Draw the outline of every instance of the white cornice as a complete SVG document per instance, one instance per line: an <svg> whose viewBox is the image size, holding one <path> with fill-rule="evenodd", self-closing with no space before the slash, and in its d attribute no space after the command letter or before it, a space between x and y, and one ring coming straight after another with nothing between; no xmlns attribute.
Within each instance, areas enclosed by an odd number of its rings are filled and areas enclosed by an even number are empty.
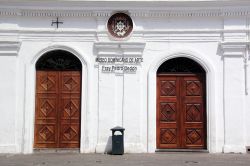
<svg viewBox="0 0 250 166"><path fill-rule="evenodd" d="M22 14L17 10L15 10L11 9L13 10L7 9L0 9L0 16L16 16Z"/></svg>
<svg viewBox="0 0 250 166"><path fill-rule="evenodd" d="M174 9L158 10L128 10L131 16L134 17L222 17L245 16L250 16L250 7L248 8L243 7L245 8L225 9L205 9L201 8L185 9L186 10L180 9ZM91 10L87 9L77 10L71 9L73 10L69 10L63 9L65 10L57 9L42 9L38 10L28 9L16 9L0 8L0 16L8 16L37 17L108 17L115 11L123 11L121 10L114 9L106 10Z"/></svg>
<svg viewBox="0 0 250 166"><path fill-rule="evenodd" d="M177 42L181 41L192 42L218 42L222 40L224 33L227 33L227 40L232 41L230 40L245 41L245 35L239 36L238 34L235 38L235 33L249 33L250 31L249 29L168 29L166 30L156 29L154 30L135 30L131 36L131 40L136 41L150 41L154 42L159 41L163 41L170 42L168 41ZM13 38L17 38L17 37L21 40L32 40L34 41L49 40L53 39L55 41L59 40L60 41L79 41L77 42L86 41L96 41L99 33L102 33L100 41L104 41L108 38L108 34L106 30L98 31L95 29L88 29L84 30L74 29L56 29L52 28L42 29L36 28L34 29L20 28L18 29L0 29L0 38L5 39Z"/></svg>
<svg viewBox="0 0 250 166"><path fill-rule="evenodd" d="M142 56L145 46L145 42L98 42L94 43L94 46L97 56L118 56L122 55L129 56Z"/></svg>
<svg viewBox="0 0 250 166"><path fill-rule="evenodd" d="M90 11L59 11L43 10L24 10L20 12L21 17L22 16L41 17L89 17L96 16Z"/></svg>

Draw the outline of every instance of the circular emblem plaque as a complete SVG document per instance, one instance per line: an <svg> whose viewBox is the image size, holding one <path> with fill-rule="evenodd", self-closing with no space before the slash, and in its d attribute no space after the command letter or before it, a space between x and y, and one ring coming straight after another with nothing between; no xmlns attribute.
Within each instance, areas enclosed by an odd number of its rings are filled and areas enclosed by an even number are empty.
<svg viewBox="0 0 250 166"><path fill-rule="evenodd" d="M133 23L131 17L124 13L116 13L110 17L108 21L108 25L107 25L109 33L114 37L119 38L124 38L128 36L132 31L133 27Z"/></svg>

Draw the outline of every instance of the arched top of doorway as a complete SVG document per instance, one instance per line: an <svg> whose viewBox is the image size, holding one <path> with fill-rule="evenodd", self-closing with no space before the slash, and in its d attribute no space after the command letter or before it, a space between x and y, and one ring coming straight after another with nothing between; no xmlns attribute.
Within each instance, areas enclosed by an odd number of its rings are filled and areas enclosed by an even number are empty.
<svg viewBox="0 0 250 166"><path fill-rule="evenodd" d="M75 71L79 71L82 69L82 65L80 60L73 54L67 51L61 50L54 50L46 53L37 61L36 66L36 70L51 70L58 71L63 70L70 71L74 70Z"/></svg>
<svg viewBox="0 0 250 166"><path fill-rule="evenodd" d="M165 61L159 68L158 67L157 74L172 73L206 73L202 66L193 60L185 57L178 57Z"/></svg>

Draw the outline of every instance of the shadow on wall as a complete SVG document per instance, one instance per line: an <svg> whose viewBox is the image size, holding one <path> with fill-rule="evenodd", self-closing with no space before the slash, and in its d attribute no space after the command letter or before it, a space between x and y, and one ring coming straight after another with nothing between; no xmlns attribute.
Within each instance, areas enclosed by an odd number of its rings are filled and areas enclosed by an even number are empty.
<svg viewBox="0 0 250 166"><path fill-rule="evenodd" d="M112 152L112 136L109 136L108 141L106 145L104 153L107 154L111 154Z"/></svg>

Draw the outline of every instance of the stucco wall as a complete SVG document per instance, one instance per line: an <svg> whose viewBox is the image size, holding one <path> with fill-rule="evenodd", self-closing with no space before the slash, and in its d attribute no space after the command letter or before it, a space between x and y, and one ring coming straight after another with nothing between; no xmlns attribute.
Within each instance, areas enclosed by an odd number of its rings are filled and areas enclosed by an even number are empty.
<svg viewBox="0 0 250 166"><path fill-rule="evenodd" d="M206 70L207 100L207 147L210 153L221 152L245 152L245 146L250 145L250 124L247 118L249 114L250 100L247 90L249 86L249 67L244 68L249 62L249 15L250 11L247 6L243 7L241 3L233 3L226 7L220 6L223 10L219 9L211 1L210 6L205 6L201 3L195 7L188 7L184 2L182 7L178 6L168 7L160 3L150 7L150 3L145 3L143 8L138 8L138 4L128 3L124 6L133 19L134 29L130 37L125 40L114 40L107 32L106 22L112 13L125 10L114 3L106 4L105 11L100 4L79 3L68 6L64 3L57 6L53 3L41 4L32 3L28 4L6 3L0 9L0 98L0 104L2 120L0 122L0 152L23 153L33 153L35 97L35 63L45 52L57 49L69 51L78 57L83 65L82 91L81 144L80 151L84 153L102 153L110 151L111 145L110 139L111 133L110 128L119 125L125 127L125 152L132 153L148 152L153 153L156 149L156 72L159 66L166 60L176 57L187 57L199 63ZM136 65L137 69L136 73L106 73L102 71L102 64L96 62L95 58L105 56L110 57L131 56L143 58L143 62ZM57 18L63 22L58 29L51 25L51 21ZM40 9L34 11L34 6Z"/></svg>
<svg viewBox="0 0 250 166"><path fill-rule="evenodd" d="M1 134L0 143L0 150L4 152L4 151L9 152L15 152L15 124L16 114L15 110L19 108L16 107L16 84L17 86L16 71L17 65L16 60L18 58L11 56L12 57L5 56L1 56L0 65L0 71L1 69L0 78L1 85L0 92L1 90L0 97L1 99L0 104L2 121L1 119L0 124L0 136Z"/></svg>

